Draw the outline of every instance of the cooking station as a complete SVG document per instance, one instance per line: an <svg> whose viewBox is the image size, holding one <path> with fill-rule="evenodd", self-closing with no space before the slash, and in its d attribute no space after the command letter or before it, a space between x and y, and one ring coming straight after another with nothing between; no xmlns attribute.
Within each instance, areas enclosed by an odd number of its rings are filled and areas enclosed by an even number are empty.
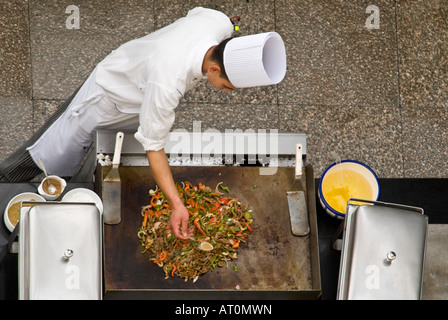
<svg viewBox="0 0 448 320"><path fill-rule="evenodd" d="M301 143L306 156L306 136L299 134L279 134L279 156L275 163L283 163L282 167L273 167L260 164L271 156L272 146L269 139L263 139L255 133L232 133L222 136L222 144L214 146L212 157L201 152L204 148L185 150L184 146L196 146L205 139L201 133L181 133L170 137L166 148L174 180L179 183L188 181L197 186L199 182L213 188L221 182L230 189L230 195L249 205L254 218L253 229L246 243L238 247L238 260L230 262L228 267L218 268L202 276L195 282L186 282L178 277L165 279L162 269L150 261L148 254L142 254L143 249L138 240L137 233L142 222L141 207L149 204L148 191L156 186L150 172L145 154L131 133L125 133L120 171L122 191L121 221L118 225L104 225L104 298L200 299L317 299L321 293L318 248L317 222L315 212L313 169L311 165L300 166L301 178L295 183L295 166L290 167L285 164L295 164L295 143ZM309 218L309 234L297 237L291 231L287 192L293 188L305 192ZM99 131L96 137L96 154L110 154L114 152L115 132ZM96 170L96 189L101 195L102 181L110 168L98 166ZM264 158L259 154L251 154L248 150L255 142L260 149L264 144ZM182 143L179 149L181 156L173 154L178 140ZM218 158L217 154L231 154L231 159ZM225 151L229 144L240 147ZM238 271L232 269L233 264Z"/></svg>
<svg viewBox="0 0 448 320"><path fill-rule="evenodd" d="M316 186L318 179L314 176L312 164L306 162L306 136L302 134L278 134L278 150L270 149L266 133L261 133L262 140L267 148L263 149L260 143L256 153L249 149L254 143L258 144L257 133L243 133L245 139L237 140L241 133L230 132L220 143L221 147L215 145L211 156L202 152L211 140L200 133L173 133L166 147L175 182L189 181L196 185L200 182L212 187L221 182L230 189L232 195L249 204L254 216L253 231L246 242L238 250L238 259L201 277L195 282L186 282L179 278L164 279L163 270L150 261L140 244L137 233L142 221L141 208L149 203L148 191L155 187L144 152L130 131L125 134L119 171L121 182L121 223L113 225L104 224L103 233L103 272L102 277L103 299L318 299L331 300L336 298L341 252L331 247L341 223L327 214L316 200ZM448 188L448 181L444 179L380 179L382 201L407 204L422 207L429 218L430 232L436 227L443 227L448 221L446 214L447 201L443 194ZM78 188L87 188L101 194L102 180L111 167L98 165L97 154L113 156L116 132L108 131L98 131L92 148L79 175L68 184L66 192ZM9 231L4 227L0 229L0 243L2 250L0 256L0 299L15 299L19 297L18 275L19 263L17 254L8 252ZM287 191L303 191L310 233L302 236L294 235L292 231L292 219L287 197ZM36 192L37 183L0 184L1 192L0 206L3 210L11 198L21 192ZM425 270L433 273L424 276L423 297L432 297L429 281L439 267L432 252L427 255ZM302 174L296 179L296 144L302 144L301 166ZM242 148L233 150L232 157L224 157L229 143ZM429 239L429 247L439 240ZM271 157L271 151L277 151L278 157ZM202 148L193 148L200 141ZM237 273L232 269L232 265L236 265Z"/></svg>

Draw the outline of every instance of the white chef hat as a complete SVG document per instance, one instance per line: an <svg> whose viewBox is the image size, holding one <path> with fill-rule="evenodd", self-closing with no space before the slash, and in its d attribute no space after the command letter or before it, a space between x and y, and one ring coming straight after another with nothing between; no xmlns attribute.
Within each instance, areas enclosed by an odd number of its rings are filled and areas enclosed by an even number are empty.
<svg viewBox="0 0 448 320"><path fill-rule="evenodd" d="M286 56L284 43L280 35L276 31L252 35L237 37L230 40L225 47L223 57L223 61L226 73L230 81L236 88L240 88L269 85L277 84L284 78L286 71Z"/></svg>

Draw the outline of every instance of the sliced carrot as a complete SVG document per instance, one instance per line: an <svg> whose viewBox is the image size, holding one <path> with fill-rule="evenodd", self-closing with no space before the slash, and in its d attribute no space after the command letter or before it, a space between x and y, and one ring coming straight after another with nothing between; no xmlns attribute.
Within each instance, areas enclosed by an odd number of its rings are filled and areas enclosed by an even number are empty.
<svg viewBox="0 0 448 320"><path fill-rule="evenodd" d="M162 251L159 256L159 259L153 262L156 264L157 264L164 261L167 257L167 251Z"/></svg>
<svg viewBox="0 0 448 320"><path fill-rule="evenodd" d="M199 217L196 217L194 220L194 224L198 230L202 235L206 235L204 231L201 228L199 221Z"/></svg>

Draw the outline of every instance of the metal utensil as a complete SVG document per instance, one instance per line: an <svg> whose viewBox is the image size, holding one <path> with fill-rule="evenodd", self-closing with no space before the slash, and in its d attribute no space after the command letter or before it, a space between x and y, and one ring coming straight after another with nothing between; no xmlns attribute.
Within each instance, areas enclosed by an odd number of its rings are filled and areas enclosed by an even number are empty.
<svg viewBox="0 0 448 320"><path fill-rule="evenodd" d="M206 241L202 241L200 242L194 238L190 236L190 239L194 241L199 243L198 246L199 249L205 251L210 251L214 248L213 245Z"/></svg>
<svg viewBox="0 0 448 320"><path fill-rule="evenodd" d="M291 228L292 233L297 236L303 236L307 235L310 231L306 201L305 195L304 191L287 191L287 197L289 209ZM295 175L295 179L293 184L301 180L302 172L302 144L296 144L296 154Z"/></svg>
<svg viewBox="0 0 448 320"><path fill-rule="evenodd" d="M114 153L112 164L112 168L103 181L102 194L102 198L104 210L103 215L104 222L107 224L118 224L121 220L121 183L119 171L119 167L121 154L122 145L124 136L124 132L118 132L116 136L115 148Z"/></svg>
<svg viewBox="0 0 448 320"><path fill-rule="evenodd" d="M44 165L41 159L39 157L38 161L41 166L42 170L43 170L46 177L46 179L48 179L47 190L50 195L52 195L56 193L57 189L51 182L50 178L49 180L48 178L48 174Z"/></svg>

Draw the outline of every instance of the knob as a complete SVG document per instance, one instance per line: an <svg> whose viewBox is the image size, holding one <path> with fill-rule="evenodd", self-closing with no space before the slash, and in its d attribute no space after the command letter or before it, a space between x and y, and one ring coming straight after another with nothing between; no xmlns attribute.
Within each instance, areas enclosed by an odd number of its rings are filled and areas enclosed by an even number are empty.
<svg viewBox="0 0 448 320"><path fill-rule="evenodd" d="M67 261L74 255L74 253L72 249L66 249L64 252L63 259Z"/></svg>
<svg viewBox="0 0 448 320"><path fill-rule="evenodd" d="M386 256L386 260L389 264L390 263L394 260L395 260L396 256L396 253L393 251L389 251Z"/></svg>

